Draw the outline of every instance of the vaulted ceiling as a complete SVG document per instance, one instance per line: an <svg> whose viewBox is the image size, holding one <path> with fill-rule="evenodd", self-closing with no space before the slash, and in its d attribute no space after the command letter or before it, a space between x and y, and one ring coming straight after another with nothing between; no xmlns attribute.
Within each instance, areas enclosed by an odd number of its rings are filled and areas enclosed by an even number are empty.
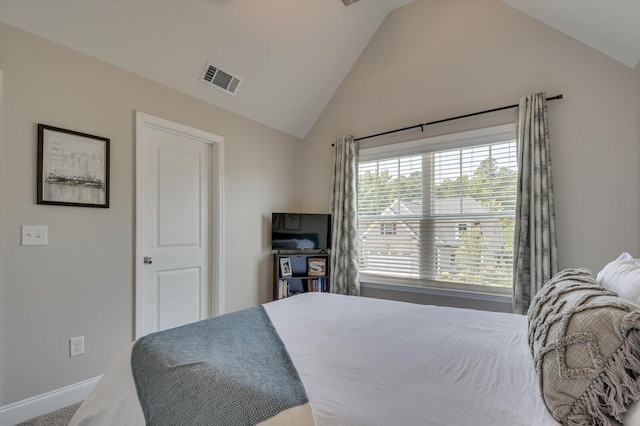
<svg viewBox="0 0 640 426"><path fill-rule="evenodd" d="M527 14L607 55L631 68L635 68L640 61L640 1L636 0L503 0L503 2Z"/></svg>
<svg viewBox="0 0 640 426"><path fill-rule="evenodd" d="M9 24L115 65L225 109L300 138L305 137L387 14L413 0L361 0L347 7L339 0L14 0L0 0L0 21ZM640 51L640 1L520 0L503 0L507 4L593 47L632 68L638 64ZM241 80L235 96L199 81L208 62Z"/></svg>

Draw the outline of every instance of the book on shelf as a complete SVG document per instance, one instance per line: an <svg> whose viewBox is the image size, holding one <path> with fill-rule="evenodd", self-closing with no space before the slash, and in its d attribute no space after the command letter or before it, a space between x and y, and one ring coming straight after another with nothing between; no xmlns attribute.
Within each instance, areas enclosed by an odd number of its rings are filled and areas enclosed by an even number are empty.
<svg viewBox="0 0 640 426"><path fill-rule="evenodd" d="M307 283L308 288L307 292L323 292L327 291L325 287L326 283L326 279L324 278L317 278L315 279L309 279Z"/></svg>
<svg viewBox="0 0 640 426"><path fill-rule="evenodd" d="M288 297L289 291L289 284L287 280L282 279L278 281L278 299L282 299Z"/></svg>

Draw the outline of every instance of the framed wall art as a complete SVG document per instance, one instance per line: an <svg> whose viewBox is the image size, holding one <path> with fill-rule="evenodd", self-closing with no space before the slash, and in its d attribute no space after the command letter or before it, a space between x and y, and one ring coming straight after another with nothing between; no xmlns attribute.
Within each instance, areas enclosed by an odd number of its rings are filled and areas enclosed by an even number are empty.
<svg viewBox="0 0 640 426"><path fill-rule="evenodd" d="M42 124L38 124L37 196L37 204L109 208L109 149L110 139L55 127Z"/></svg>
<svg viewBox="0 0 640 426"><path fill-rule="evenodd" d="M280 264L281 276L284 277L291 277L292 275L292 269L291 262L290 258L284 257L280 259Z"/></svg>
<svg viewBox="0 0 640 426"><path fill-rule="evenodd" d="M309 276L326 276L326 265L327 257L308 257L307 260L307 268L308 272L307 272Z"/></svg>

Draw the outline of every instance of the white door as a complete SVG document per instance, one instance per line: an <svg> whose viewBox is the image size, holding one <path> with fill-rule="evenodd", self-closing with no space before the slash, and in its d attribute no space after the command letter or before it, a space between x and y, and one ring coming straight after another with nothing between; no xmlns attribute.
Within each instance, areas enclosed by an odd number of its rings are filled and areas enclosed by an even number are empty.
<svg viewBox="0 0 640 426"><path fill-rule="evenodd" d="M217 174L220 138L205 132L145 114L137 113L137 220L136 299L137 337L210 317L213 313L213 271L216 267L214 252L219 243L212 243L222 235L214 229L219 222L220 201Z"/></svg>

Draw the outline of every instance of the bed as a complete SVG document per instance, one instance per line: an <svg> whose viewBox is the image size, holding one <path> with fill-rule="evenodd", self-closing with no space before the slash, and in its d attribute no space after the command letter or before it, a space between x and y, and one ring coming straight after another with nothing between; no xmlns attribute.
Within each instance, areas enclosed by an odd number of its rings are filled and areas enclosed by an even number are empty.
<svg viewBox="0 0 640 426"><path fill-rule="evenodd" d="M308 397L308 404L302 404L288 417L273 416L262 424L315 425L533 425L537 426L558 425L542 399L528 335L528 316L406 303L369 298L319 293L306 293L262 305L264 310L282 342ZM132 374L131 345L123 350L75 414L70 425L145 425L145 420ZM640 425L638 404L627 404L628 411L622 414L623 425ZM217 321L234 313L205 321ZM180 391L169 386L167 392ZM197 424L186 420L181 424Z"/></svg>

